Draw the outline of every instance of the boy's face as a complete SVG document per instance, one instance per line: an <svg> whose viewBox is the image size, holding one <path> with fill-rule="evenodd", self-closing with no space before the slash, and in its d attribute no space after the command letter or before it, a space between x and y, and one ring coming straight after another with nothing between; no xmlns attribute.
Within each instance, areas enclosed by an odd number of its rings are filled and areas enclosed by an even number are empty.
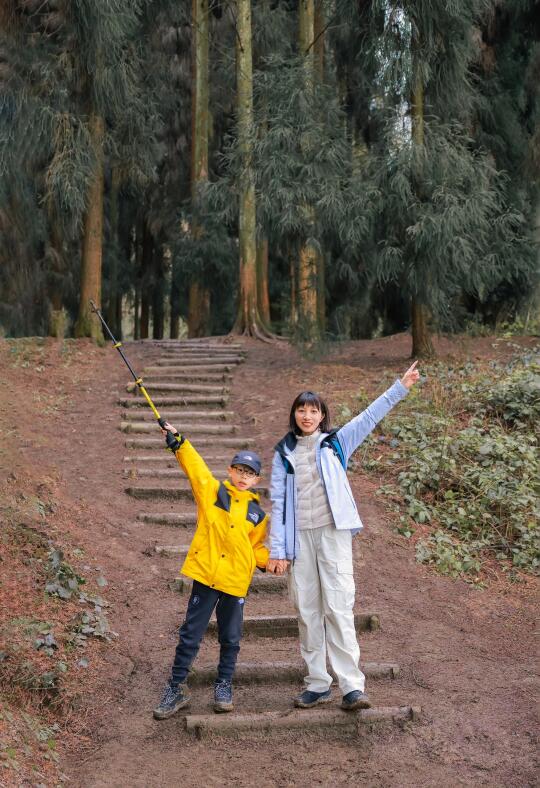
<svg viewBox="0 0 540 788"><path fill-rule="evenodd" d="M232 484L239 490L247 490L258 484L260 480L260 476L256 474L256 472L247 466L239 464L239 465L229 466L228 471Z"/></svg>

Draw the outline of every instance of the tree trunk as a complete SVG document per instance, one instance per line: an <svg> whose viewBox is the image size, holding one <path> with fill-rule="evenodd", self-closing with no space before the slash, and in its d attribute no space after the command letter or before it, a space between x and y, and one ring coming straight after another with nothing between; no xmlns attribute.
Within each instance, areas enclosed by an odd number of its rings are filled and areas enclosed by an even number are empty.
<svg viewBox="0 0 540 788"><path fill-rule="evenodd" d="M208 336L207 329L209 323L210 309L210 299L208 289L201 286L195 281L191 283L189 297L188 326L188 337L193 338Z"/></svg>
<svg viewBox="0 0 540 788"><path fill-rule="evenodd" d="M240 184L239 205L239 249L240 253L239 280L239 301L236 322L232 332L264 338L267 334L258 312L257 279L256 209L254 178L252 166L253 111L251 0L236 0L236 64L238 137L243 173Z"/></svg>
<svg viewBox="0 0 540 788"><path fill-rule="evenodd" d="M297 277L296 252L293 252L289 245L289 260L290 282L290 321L291 329L294 329L298 321L298 307L297 284L298 275Z"/></svg>
<svg viewBox="0 0 540 788"><path fill-rule="evenodd" d="M315 0L314 21L314 69L316 78L320 84L324 81L324 62L325 40L324 32L326 23L325 14L324 0ZM324 335L326 328L326 286L325 282L326 278L325 273L326 257L323 247L317 255L317 317L318 327L320 335Z"/></svg>
<svg viewBox="0 0 540 788"><path fill-rule="evenodd" d="M307 237L300 248L298 267L298 292L300 311L300 322L303 338L308 342L316 341L319 335L317 298L318 290L318 269L323 263L321 253ZM305 77L304 86L306 93L310 93L314 90L315 68L315 50L314 46L315 32L315 7L314 0L299 0L299 50L304 62L304 73ZM314 233L316 220L314 209L309 204L306 208L306 214L308 218L308 232Z"/></svg>
<svg viewBox="0 0 540 788"><path fill-rule="evenodd" d="M121 319L119 321L119 294L118 290L119 284L118 266L119 250L118 233L119 211L118 199L120 184L120 177L118 167L113 167L111 174L111 184L109 201L110 205L109 223L110 227L111 262L109 276L109 290L107 303L106 318L109 325L113 333L117 339L121 339L122 334Z"/></svg>
<svg viewBox="0 0 540 788"><path fill-rule="evenodd" d="M435 354L431 334L429 328L429 311L425 305L413 298L411 303L412 341L412 358L432 358Z"/></svg>
<svg viewBox="0 0 540 788"><path fill-rule="evenodd" d="M180 323L180 291L175 279L174 259L172 263L170 298L170 339L179 339Z"/></svg>
<svg viewBox="0 0 540 788"><path fill-rule="evenodd" d="M199 195L201 189L208 179L209 96L209 17L208 0L192 0L192 105L191 109L192 129L191 162L191 196L193 215L192 233L195 239L200 238L204 231L198 217ZM188 319L188 331L196 330L196 336L208 335L210 311L210 291L204 282L193 280L189 292Z"/></svg>
<svg viewBox="0 0 540 788"><path fill-rule="evenodd" d="M155 248L153 258L153 278L152 301L152 308L153 326L152 335L153 339L163 339L164 333L164 308L165 292L163 247L160 245Z"/></svg>
<svg viewBox="0 0 540 788"><path fill-rule="evenodd" d="M101 303L102 243L103 225L103 186L104 182L103 163L104 120L101 116L92 113L89 119L89 130L95 157L95 171L90 186L88 197L88 205L84 221L82 256L81 263L81 283L79 313L75 328L75 337L91 337L96 340L102 340L102 333L100 321L96 314L91 311L90 298L100 307Z"/></svg>
<svg viewBox="0 0 540 788"><path fill-rule="evenodd" d="M64 307L62 281L66 274L66 266L63 237L57 218L53 216L50 219L50 236L51 260L47 280L47 291L49 306L48 336L63 339L67 332L68 318L67 313Z"/></svg>
<svg viewBox="0 0 540 788"><path fill-rule="evenodd" d="M152 284L151 280L154 249L154 242L146 221L144 219L142 239L141 262L141 304L140 327L140 339L147 339L149 336L150 312L150 307L152 288Z"/></svg>
<svg viewBox="0 0 540 788"><path fill-rule="evenodd" d="M413 358L428 358L434 356L434 351L429 324L430 312L417 291L411 298L412 353ZM412 142L414 146L423 146L424 142L424 92L422 80L418 70L416 71L411 99ZM417 184L416 188L420 189L422 184Z"/></svg>
<svg viewBox="0 0 540 788"><path fill-rule="evenodd" d="M269 327L271 323L270 310L270 304L268 284L269 248L268 239L262 236L257 243L257 278L258 308L261 319L265 325Z"/></svg>

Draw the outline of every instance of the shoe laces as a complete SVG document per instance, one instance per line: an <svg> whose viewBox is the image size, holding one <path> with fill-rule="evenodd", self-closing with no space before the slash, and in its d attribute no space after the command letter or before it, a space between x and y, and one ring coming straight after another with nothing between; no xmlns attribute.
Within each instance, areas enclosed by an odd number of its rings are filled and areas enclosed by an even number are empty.
<svg viewBox="0 0 540 788"><path fill-rule="evenodd" d="M175 699L178 694L179 688L167 683L161 703L164 705L171 703Z"/></svg>
<svg viewBox="0 0 540 788"><path fill-rule="evenodd" d="M230 700L232 692L232 686L231 682L227 681L221 681L215 683L215 697L217 701L226 701Z"/></svg>

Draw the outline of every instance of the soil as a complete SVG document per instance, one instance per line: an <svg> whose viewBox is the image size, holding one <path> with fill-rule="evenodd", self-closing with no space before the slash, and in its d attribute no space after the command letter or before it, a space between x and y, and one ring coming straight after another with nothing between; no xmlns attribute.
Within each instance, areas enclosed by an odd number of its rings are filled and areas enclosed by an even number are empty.
<svg viewBox="0 0 540 788"><path fill-rule="evenodd" d="M183 730L181 714L165 722L154 722L151 714L166 680L187 598L171 591L179 560L156 555L154 545L187 542L185 529L144 524L135 518L145 506L124 494L124 436L118 431L120 408L115 401L129 379L115 352L82 342L72 344L68 364L60 345L48 341L27 366L13 361L13 348L0 342L0 360L3 367L1 428L11 450L0 453L1 482L10 474L54 479L54 494L60 506L71 506L78 518L69 524L70 539L84 550L85 560L106 577L110 623L118 638L95 654L93 682L84 699L85 734L66 739L61 753L62 784L91 788L143 788L210 785L261 786L362 785L371 786L536 786L537 685L534 612L538 588L533 580L513 585L498 579L482 591L416 564L410 544L396 533L391 517L375 494L376 482L357 470L350 478L366 530L355 541L356 608L380 613L382 630L360 635L363 661L398 661L402 670L399 679L372 681L367 689L374 704L422 706L422 720L399 727L384 727L356 735L243 733L236 738L196 740ZM255 436L268 471L274 444L286 430L289 405L303 388L316 388L334 405L351 397L359 387L374 395L409 365L410 337L398 336L339 345L320 360L304 360L288 345L241 340L248 351L247 362L236 371L229 405L243 433ZM441 359L507 358L515 351L516 341L456 338L437 342ZM299 687L277 684L234 689L237 711L287 708ZM299 656L295 639L247 639L242 643L241 660L289 660ZM286 596L253 594L246 600L246 615L292 612ZM152 343L127 344L127 354L137 370L159 355ZM192 713L211 711L211 686L192 690ZM199 664L213 664L217 655L216 643L207 637L200 648ZM534 342L519 340L524 348Z"/></svg>

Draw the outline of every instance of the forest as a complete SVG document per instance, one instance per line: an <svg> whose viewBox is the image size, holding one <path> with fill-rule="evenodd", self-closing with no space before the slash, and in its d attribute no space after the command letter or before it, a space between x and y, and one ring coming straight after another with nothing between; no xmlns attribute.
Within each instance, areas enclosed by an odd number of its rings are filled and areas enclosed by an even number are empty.
<svg viewBox="0 0 540 788"><path fill-rule="evenodd" d="M414 356L431 356L433 332L486 331L518 320L530 327L538 312L539 139L540 19L533 0L297 0L3 0L0 9L0 336L101 337L100 323L90 309L90 298L100 305L116 336L134 339L196 337L233 333L268 339L281 336L310 345L326 340L372 338L410 329Z"/></svg>

